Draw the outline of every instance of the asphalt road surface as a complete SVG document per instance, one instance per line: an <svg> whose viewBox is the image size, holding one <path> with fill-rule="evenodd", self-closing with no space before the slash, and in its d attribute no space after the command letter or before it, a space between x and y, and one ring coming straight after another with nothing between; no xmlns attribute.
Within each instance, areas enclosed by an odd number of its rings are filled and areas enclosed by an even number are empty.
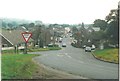
<svg viewBox="0 0 120 81"><path fill-rule="evenodd" d="M34 60L36 60L36 61L44 64L45 65L59 70L70 73L77 75L78 75L92 79L118 79L118 64L109 63L98 60L94 58L90 52L87 52L87 53L82 49L73 47L70 45L71 41L70 37L68 36L67 38L63 38L63 42L66 43L67 47L62 47L62 50L51 51L37 52L32 52L32 54L41 54L41 56L35 57ZM62 44L63 43L59 43L60 47Z"/></svg>

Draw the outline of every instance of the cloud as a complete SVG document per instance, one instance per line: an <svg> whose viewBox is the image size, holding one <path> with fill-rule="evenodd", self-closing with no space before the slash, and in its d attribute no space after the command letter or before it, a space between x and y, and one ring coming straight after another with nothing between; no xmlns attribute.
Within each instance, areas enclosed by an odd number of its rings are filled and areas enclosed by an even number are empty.
<svg viewBox="0 0 120 81"><path fill-rule="evenodd" d="M108 15L111 9L116 8L119 0L2 0L0 4L0 11L1 9L0 17L5 17L20 18L24 19L39 20L37 19L44 21L42 22L50 23L54 22L61 23L80 23L78 22L92 23L95 19L99 18L104 19L106 15Z"/></svg>

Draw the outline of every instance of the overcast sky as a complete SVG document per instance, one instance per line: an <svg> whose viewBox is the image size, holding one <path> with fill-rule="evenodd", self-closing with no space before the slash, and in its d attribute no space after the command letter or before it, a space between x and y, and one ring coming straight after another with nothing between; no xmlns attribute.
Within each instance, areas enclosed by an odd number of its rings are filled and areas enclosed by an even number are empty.
<svg viewBox="0 0 120 81"><path fill-rule="evenodd" d="M15 18L25 19L30 20L40 20L44 23L55 23L62 24L60 23L73 24L78 24L83 22L87 24L89 24L93 23L95 19L105 19L105 16L108 15L111 9L116 9L118 5L119 0L0 0L0 17Z"/></svg>

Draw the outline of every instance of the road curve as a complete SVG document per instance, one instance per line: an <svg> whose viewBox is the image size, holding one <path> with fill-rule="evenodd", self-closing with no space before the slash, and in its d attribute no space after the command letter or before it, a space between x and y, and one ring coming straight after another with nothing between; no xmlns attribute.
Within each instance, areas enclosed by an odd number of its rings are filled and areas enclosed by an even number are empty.
<svg viewBox="0 0 120 81"><path fill-rule="evenodd" d="M30 54L41 54L41 56L35 57L34 60L36 60L38 62L42 63L47 66L63 71L77 75L81 75L81 76L90 78L91 79L118 79L118 64L109 63L101 61L98 60L93 57L91 53L87 53L83 51L85 50L79 48L75 48L70 45L70 38L69 36L66 38L64 38L63 43L64 41L67 45L67 47L63 47L62 50L51 51L37 52L33 52Z"/></svg>

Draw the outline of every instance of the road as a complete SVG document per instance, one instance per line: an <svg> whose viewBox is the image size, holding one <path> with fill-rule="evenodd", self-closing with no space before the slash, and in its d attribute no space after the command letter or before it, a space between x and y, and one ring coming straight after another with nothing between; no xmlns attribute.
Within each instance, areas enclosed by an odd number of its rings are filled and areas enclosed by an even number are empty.
<svg viewBox="0 0 120 81"><path fill-rule="evenodd" d="M92 79L118 79L118 64L109 63L98 60L93 57L91 53L86 52L85 53L83 49L73 47L70 45L71 41L70 43L70 38L68 35L68 37L63 39L63 42L67 44L67 47L62 47L62 50L52 51L36 52L32 52L32 54L41 54L41 56L35 57L34 60L36 60L38 62L45 64L45 65L62 71L70 73L77 75L82 75L80 76L86 77Z"/></svg>

